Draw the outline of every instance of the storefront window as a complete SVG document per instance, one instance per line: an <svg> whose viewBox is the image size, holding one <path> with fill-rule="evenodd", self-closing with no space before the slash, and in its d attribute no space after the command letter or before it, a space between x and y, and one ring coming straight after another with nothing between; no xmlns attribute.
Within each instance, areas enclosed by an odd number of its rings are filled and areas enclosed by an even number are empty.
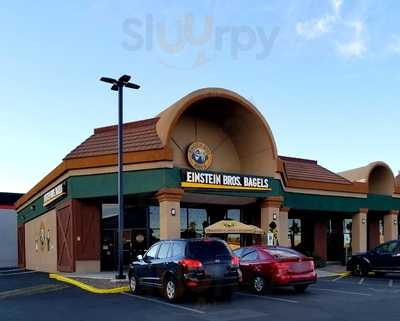
<svg viewBox="0 0 400 321"><path fill-rule="evenodd" d="M240 209L228 209L227 211L226 218L232 220L239 221L240 223L241 219L240 214Z"/></svg>
<svg viewBox="0 0 400 321"><path fill-rule="evenodd" d="M301 219L289 219L289 243L292 248L294 248L298 246L301 242L302 241L301 232Z"/></svg>
<svg viewBox="0 0 400 321"><path fill-rule="evenodd" d="M149 232L150 240L149 245L151 245L158 241L160 238L160 218L159 207L157 206L150 206L149 209Z"/></svg>

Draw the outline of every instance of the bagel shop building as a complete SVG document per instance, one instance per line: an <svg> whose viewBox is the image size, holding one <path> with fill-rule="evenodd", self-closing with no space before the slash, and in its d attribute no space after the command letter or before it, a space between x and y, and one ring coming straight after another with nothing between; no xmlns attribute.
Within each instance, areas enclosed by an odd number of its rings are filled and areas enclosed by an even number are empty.
<svg viewBox="0 0 400 321"><path fill-rule="evenodd" d="M222 220L233 220L257 226L275 236L274 242L332 261L343 261L346 252L366 251L384 241L398 238L398 215L400 207L400 187L391 170L384 162L378 162L341 173L334 173L319 165L317 161L279 156L273 135L268 123L254 105L236 93L225 89L207 88L190 93L153 118L124 124L124 155L125 223L123 236L124 260L126 264L159 239L203 237L205 227ZM116 125L95 129L92 135L67 155L60 164L17 201L19 264L30 269L52 272L92 272L114 269L116 265L117 233L117 136ZM227 236L229 242L243 245L255 242L266 242L266 238L232 234Z"/></svg>

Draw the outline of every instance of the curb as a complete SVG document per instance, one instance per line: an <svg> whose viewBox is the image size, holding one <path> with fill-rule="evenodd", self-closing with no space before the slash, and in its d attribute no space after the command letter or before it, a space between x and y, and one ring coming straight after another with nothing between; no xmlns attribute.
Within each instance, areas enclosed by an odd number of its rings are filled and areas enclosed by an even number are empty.
<svg viewBox="0 0 400 321"><path fill-rule="evenodd" d="M50 279L54 279L58 281L70 284L80 288L86 291L97 294L114 294L128 292L129 290L128 286L119 287L115 288L107 289L102 289L96 288L92 286L70 278L57 274L50 273L49 276Z"/></svg>

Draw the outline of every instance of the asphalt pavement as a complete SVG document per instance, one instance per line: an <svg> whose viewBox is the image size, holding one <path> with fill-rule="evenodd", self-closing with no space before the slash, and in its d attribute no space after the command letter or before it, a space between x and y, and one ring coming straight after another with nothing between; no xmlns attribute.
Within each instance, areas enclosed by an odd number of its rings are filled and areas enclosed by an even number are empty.
<svg viewBox="0 0 400 321"><path fill-rule="evenodd" d="M281 289L259 296L243 290L236 292L231 301L216 301L210 297L196 296L188 298L179 304L170 304L154 292L138 296L127 294L97 295L48 279L47 274L37 273L29 273L18 275L0 276L0 321L15 321L19 320L30 321L77 321L102 320L106 321L151 320L171 321L190 320L224 321L243 320L270 320L338 321L342 320L351 321L399 321L400 307L398 301L400 294L400 277L396 276L360 278L339 276L321 279L304 293L299 294L290 289Z"/></svg>

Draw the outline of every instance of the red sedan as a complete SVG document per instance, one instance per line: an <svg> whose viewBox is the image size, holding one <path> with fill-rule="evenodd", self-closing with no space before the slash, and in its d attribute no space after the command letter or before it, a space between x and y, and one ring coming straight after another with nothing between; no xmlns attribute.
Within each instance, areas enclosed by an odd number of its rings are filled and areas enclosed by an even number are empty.
<svg viewBox="0 0 400 321"><path fill-rule="evenodd" d="M234 251L235 255L240 258L240 268L243 274L243 283L250 285L253 291L257 293L262 293L268 288L287 286L293 286L297 292L304 292L309 285L316 282L317 276L314 265L313 258L307 257L296 251L289 248L283 247L252 246L240 248Z"/></svg>

